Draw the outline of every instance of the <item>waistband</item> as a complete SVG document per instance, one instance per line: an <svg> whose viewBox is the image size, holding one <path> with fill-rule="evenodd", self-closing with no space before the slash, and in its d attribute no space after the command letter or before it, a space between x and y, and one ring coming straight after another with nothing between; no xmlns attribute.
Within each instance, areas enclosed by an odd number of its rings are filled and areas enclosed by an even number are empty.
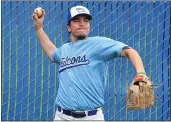
<svg viewBox="0 0 171 122"><path fill-rule="evenodd" d="M88 116L96 115L98 110L98 109L87 111L75 111L62 109L59 105L57 109L60 113L61 111L63 114L77 118L82 118Z"/></svg>

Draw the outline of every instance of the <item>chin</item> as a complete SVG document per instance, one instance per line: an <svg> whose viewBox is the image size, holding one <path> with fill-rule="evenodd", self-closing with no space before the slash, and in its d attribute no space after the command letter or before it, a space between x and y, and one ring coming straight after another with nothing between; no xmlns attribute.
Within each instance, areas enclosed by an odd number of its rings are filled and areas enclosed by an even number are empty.
<svg viewBox="0 0 171 122"><path fill-rule="evenodd" d="M86 35L78 35L77 38L78 40L82 40L86 38L88 36Z"/></svg>

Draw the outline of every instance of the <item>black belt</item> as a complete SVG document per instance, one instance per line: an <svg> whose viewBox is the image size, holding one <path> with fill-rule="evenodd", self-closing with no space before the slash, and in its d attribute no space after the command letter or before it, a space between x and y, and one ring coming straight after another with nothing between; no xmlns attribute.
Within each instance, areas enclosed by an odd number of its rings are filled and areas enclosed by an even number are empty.
<svg viewBox="0 0 171 122"><path fill-rule="evenodd" d="M82 118L88 116L96 115L96 114L98 110L96 109L97 110L93 110L87 111L87 116L85 111L81 111L77 112L79 111L74 111L62 109L62 108L58 106L58 111L61 112L62 110L62 113L66 115L75 117L76 118Z"/></svg>

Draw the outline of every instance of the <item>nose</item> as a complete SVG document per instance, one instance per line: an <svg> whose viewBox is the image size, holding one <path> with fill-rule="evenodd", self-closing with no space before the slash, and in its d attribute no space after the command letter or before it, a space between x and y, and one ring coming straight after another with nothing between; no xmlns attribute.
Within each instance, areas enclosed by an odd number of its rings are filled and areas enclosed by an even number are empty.
<svg viewBox="0 0 171 122"><path fill-rule="evenodd" d="M84 25L84 21L82 19L80 22L81 27L82 26Z"/></svg>

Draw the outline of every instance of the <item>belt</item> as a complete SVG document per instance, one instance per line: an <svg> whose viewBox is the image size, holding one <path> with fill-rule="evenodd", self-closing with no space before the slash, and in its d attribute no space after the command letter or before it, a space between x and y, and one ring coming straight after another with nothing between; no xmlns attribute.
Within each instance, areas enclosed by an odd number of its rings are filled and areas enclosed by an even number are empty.
<svg viewBox="0 0 171 122"><path fill-rule="evenodd" d="M88 116L96 115L96 114L98 110L96 109L97 110L83 111L74 111L62 109L62 108L58 106L58 110L57 108L58 111L63 113L63 114L77 118L82 118Z"/></svg>

